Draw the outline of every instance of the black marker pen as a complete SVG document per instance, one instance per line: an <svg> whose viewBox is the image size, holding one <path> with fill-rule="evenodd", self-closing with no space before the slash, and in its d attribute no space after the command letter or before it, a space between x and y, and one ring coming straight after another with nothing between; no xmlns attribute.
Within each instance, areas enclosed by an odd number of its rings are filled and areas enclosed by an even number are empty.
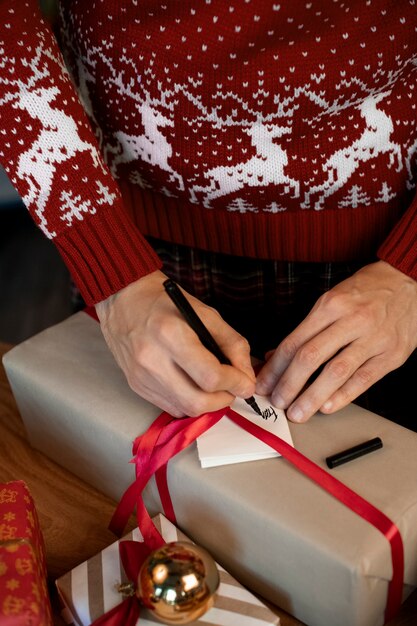
<svg viewBox="0 0 417 626"><path fill-rule="evenodd" d="M227 356L224 354L214 339L196 313L176 283L171 278L164 281L163 285L168 295L184 318L195 332L206 349L207 349L223 364L232 365ZM251 407L254 412L263 418L263 415L254 397L252 396L243 400Z"/></svg>
<svg viewBox="0 0 417 626"><path fill-rule="evenodd" d="M327 466L331 469L357 458L379 449L383 447L382 440L378 437L372 439L357 445L326 458Z"/></svg>

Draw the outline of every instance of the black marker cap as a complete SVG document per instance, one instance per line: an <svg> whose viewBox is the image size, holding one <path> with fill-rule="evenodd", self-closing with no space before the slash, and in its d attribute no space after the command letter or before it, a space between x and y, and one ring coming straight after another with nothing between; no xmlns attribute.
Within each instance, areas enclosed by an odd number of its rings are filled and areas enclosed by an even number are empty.
<svg viewBox="0 0 417 626"><path fill-rule="evenodd" d="M378 437L372 439L340 452L336 454L326 458L326 463L328 467L332 469L340 465L379 449L383 447L382 440Z"/></svg>

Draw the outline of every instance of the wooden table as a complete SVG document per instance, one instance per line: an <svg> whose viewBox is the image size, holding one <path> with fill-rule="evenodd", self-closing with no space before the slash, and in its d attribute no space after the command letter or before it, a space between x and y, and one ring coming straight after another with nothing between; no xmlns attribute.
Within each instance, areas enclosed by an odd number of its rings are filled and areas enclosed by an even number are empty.
<svg viewBox="0 0 417 626"><path fill-rule="evenodd" d="M93 488L31 447L27 440L25 430L3 368L0 366L0 440L1 444L0 465L0 482L20 479L26 482L35 501L46 545L46 553L52 603L54 610L54 624L63 625L59 615L58 604L54 584L55 579L98 552L115 540L114 535L106 528L116 505L116 503ZM403 605L399 616L388 626L417 626L417 591ZM302 623L279 609L272 608L281 617L281 626L302 626ZM0 343L0 357L11 347Z"/></svg>

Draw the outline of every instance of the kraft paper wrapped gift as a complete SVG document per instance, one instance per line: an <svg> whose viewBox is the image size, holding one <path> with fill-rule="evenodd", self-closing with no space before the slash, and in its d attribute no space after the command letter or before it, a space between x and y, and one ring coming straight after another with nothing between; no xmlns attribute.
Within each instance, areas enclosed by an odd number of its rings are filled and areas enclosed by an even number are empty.
<svg viewBox="0 0 417 626"><path fill-rule="evenodd" d="M62 615L66 623L78 626L88 626L93 621L120 603L123 599L117 588L121 582L126 582L126 577L119 556L119 542L117 541L98 554L58 579L56 583L64 608ZM220 585L214 599L213 607L198 620L188 626L229 626L233 625L246 626L279 626L281 620L251 593L244 588L229 574L219 566ZM152 520L166 542L179 541L188 541L190 540L160 513ZM154 626L162 623L146 609L142 609L138 626ZM139 531L137 528L122 539L126 540L143 541Z"/></svg>
<svg viewBox="0 0 417 626"><path fill-rule="evenodd" d="M46 569L43 539L34 503L26 484L22 481L14 481L0 484L0 623L9 626L52 626L51 611L46 582Z"/></svg>
<svg viewBox="0 0 417 626"><path fill-rule="evenodd" d="M381 533L310 480L283 458L279 458L206 469L200 467L194 443L170 462L168 472L169 486L179 527L193 540L207 549L219 563L247 587L311 626L379 626L383 625L388 583L393 573L389 542ZM83 311L62 323L45 331L16 347L5 356L5 367L32 444L103 492L117 500L134 478L134 467L130 464L132 440L146 430L159 413L158 409L138 397L131 391L102 338L98 323ZM399 527L405 547L404 599L417 585L417 434L352 404L332 416L316 415L307 424L290 426L295 447L324 469L326 456L377 436L383 440L383 449L329 471L389 517ZM162 511L155 484L151 481L144 493L145 504L152 515Z"/></svg>

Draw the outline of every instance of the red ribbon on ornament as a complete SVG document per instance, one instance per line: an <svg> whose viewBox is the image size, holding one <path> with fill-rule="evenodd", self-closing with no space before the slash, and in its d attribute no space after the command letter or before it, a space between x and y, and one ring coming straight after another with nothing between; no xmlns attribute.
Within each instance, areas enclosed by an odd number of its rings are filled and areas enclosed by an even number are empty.
<svg viewBox="0 0 417 626"><path fill-rule="evenodd" d="M194 418L176 419L164 412L158 417L144 434L136 439L133 446L134 462L136 466L136 480L124 493L110 523L110 527L116 534L121 535L135 506L138 524L146 545L150 551L161 545L162 538L153 523L143 503L142 492L151 477L155 475L166 517L175 524L175 516L167 481L167 462L193 442L199 436L214 425L224 416L278 452L304 474L351 510L371 524L384 535L390 545L392 564L392 577L389 583L385 613L385 621L392 619L399 609L401 604L404 572L404 553L402 539L398 528L386 515L358 494L305 456L279 437L261 428L234 411L230 407ZM99 626L112 626L106 622L101 622ZM129 626L134 622L124 622Z"/></svg>
<svg viewBox="0 0 417 626"><path fill-rule="evenodd" d="M120 626L121 624L125 626L135 626L140 616L140 611L141 607L140 602L136 595L131 595L124 600L118 605L94 621L91 626ZM137 579L142 565L152 550L143 542L125 540L119 543L119 551L124 570L129 580L136 584ZM161 546L165 543L161 538Z"/></svg>
<svg viewBox="0 0 417 626"><path fill-rule="evenodd" d="M138 523L144 542L130 541L120 541L119 546L120 556L127 578L136 585L141 566L151 552L166 543L152 521L143 502L142 491L153 474L155 474L166 517L175 524L175 516L168 488L166 469L168 461L176 454L192 443L197 437L220 420L224 414L224 409L197 418L176 419L164 412L155 420L144 434L136 439L133 445L134 462L136 466L136 481L125 491L109 525L115 534L121 535L135 506ZM140 601L136 594L128 597L115 607L93 622L92 626L135 626L140 616Z"/></svg>

